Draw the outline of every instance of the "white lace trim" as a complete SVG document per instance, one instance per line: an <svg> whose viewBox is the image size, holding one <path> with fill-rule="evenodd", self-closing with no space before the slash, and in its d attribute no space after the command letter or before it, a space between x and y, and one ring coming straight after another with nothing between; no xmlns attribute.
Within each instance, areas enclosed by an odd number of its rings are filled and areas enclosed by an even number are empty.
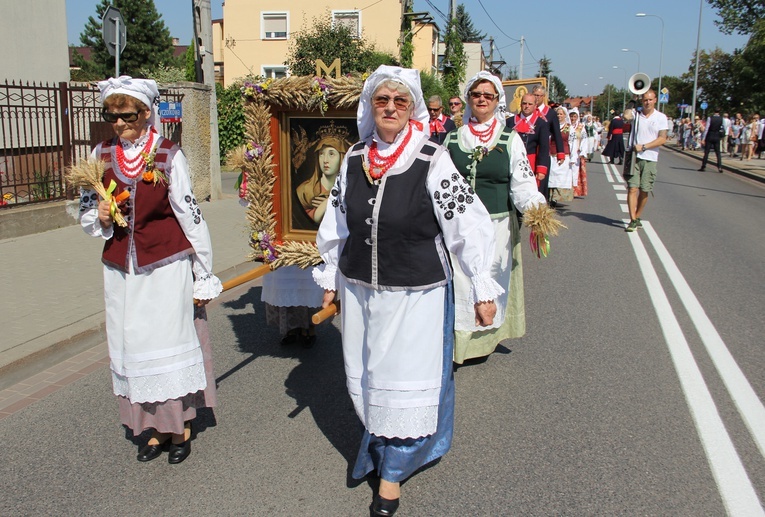
<svg viewBox="0 0 765 517"><path fill-rule="evenodd" d="M194 298L200 300L208 300L216 298L223 290L222 284L217 276L210 274L212 275L196 280L193 288Z"/></svg>
<svg viewBox="0 0 765 517"><path fill-rule="evenodd" d="M205 389L207 385L203 363L199 363L173 372L156 375L137 377L124 377L112 371L113 389L115 395L126 397L131 403L160 402L180 398L186 395Z"/></svg>
<svg viewBox="0 0 765 517"><path fill-rule="evenodd" d="M315 282L321 287L326 290L336 290L337 280L337 267L328 264L324 264L313 268L312 275Z"/></svg>
<svg viewBox="0 0 765 517"><path fill-rule="evenodd" d="M350 394L358 415L364 424L366 429L372 434L388 438L419 438L433 434L437 431L438 411L438 405L408 408L394 408L378 406L369 406L367 416L362 414L363 401L360 395Z"/></svg>
<svg viewBox="0 0 765 517"><path fill-rule="evenodd" d="M491 277L490 273L482 273L471 278L471 287L470 298L476 303L494 300L506 291Z"/></svg>

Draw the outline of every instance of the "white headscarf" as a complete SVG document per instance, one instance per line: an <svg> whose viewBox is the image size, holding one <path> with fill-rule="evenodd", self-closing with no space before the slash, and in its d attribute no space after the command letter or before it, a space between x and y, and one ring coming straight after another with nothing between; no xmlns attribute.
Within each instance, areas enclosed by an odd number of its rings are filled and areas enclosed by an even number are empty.
<svg viewBox="0 0 765 517"><path fill-rule="evenodd" d="M569 111L563 106L559 106L555 108L551 108L551 109L555 114L555 120L557 120L560 126L561 127L562 127L567 124L570 125L571 123L569 115ZM563 123L560 122L557 116L560 109L564 111L565 115L565 119Z"/></svg>
<svg viewBox="0 0 765 517"><path fill-rule="evenodd" d="M101 93L101 104L111 95L116 94L124 94L139 100L150 109L151 113L149 120L150 125L157 127L159 123L158 111L159 97L159 93L157 84L154 80L148 79L135 79L129 76L121 76L118 78L110 78L104 81L97 83Z"/></svg>
<svg viewBox="0 0 765 517"><path fill-rule="evenodd" d="M577 126L579 126L582 122L580 114L578 108L575 107L568 110L567 118L570 124L571 122L570 115L574 113L577 115Z"/></svg>
<svg viewBox="0 0 765 517"><path fill-rule="evenodd" d="M464 98L466 99L463 120L464 124L467 124L472 116L472 112L468 100L470 96L470 92L472 87L476 82L484 80L489 80L494 86L499 95L498 102L494 115L500 123L505 124L505 118L502 110L506 108L505 92L500 80L494 75L486 71L480 71L467 82L464 92Z"/></svg>
<svg viewBox="0 0 765 517"><path fill-rule="evenodd" d="M381 83L388 80L396 81L406 86L410 91L414 103L414 107L411 118L420 124L424 133L429 135L429 118L421 87L419 71L394 66L380 65L365 81L360 97L357 112L357 126L360 139L365 140L373 134L375 128L374 115L374 108L372 104L372 96Z"/></svg>

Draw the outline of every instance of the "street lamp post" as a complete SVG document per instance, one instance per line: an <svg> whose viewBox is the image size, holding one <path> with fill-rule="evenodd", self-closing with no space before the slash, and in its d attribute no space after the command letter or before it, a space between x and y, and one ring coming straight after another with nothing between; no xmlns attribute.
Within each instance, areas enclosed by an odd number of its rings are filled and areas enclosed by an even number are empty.
<svg viewBox="0 0 765 517"><path fill-rule="evenodd" d="M696 103L698 84L699 55L699 50L701 29L702 17L703 4L703 0L700 0L699 21L697 33L697 39L695 61L695 67L693 88L692 103L692 107L691 122L695 121Z"/></svg>
<svg viewBox="0 0 765 517"><path fill-rule="evenodd" d="M660 96L662 89L662 74L663 52L664 30L664 21L660 16L651 14L641 13L637 13L636 16L639 17L654 17L659 19L661 23L661 38L660 55L659 74L658 87ZM660 112L662 107L660 102L659 106Z"/></svg>
<svg viewBox="0 0 765 517"><path fill-rule="evenodd" d="M626 111L626 98L627 78L627 74L626 69L623 68L615 65L611 67L615 69L620 69L623 71L624 75L624 81L623 100L623 108L622 112Z"/></svg>
<svg viewBox="0 0 765 517"><path fill-rule="evenodd" d="M625 48L622 48L621 51L624 52L632 52L638 55L638 63L637 72L640 72L640 55L637 51Z"/></svg>

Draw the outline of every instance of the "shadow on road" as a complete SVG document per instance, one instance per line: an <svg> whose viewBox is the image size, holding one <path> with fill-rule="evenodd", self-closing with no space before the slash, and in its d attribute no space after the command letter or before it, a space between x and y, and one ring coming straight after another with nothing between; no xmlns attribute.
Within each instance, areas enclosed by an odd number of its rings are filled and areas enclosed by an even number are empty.
<svg viewBox="0 0 765 517"><path fill-rule="evenodd" d="M261 300L261 287L253 287L237 299L222 303L225 307L240 310L252 306L253 312L228 315L240 351L251 355L217 378L217 384L223 383L230 377L260 357L294 358L300 362L289 374L284 383L286 393L295 400L296 407L287 416L292 419L305 410L309 410L318 427L330 443L348 463L347 485L352 488L364 482L353 480L350 475L358 450L362 429L346 390L344 365L340 332L327 321L317 327L317 340L313 348L307 349L298 345L286 346L281 345L278 329L266 325L265 305ZM253 335L258 335L260 339L253 339Z"/></svg>

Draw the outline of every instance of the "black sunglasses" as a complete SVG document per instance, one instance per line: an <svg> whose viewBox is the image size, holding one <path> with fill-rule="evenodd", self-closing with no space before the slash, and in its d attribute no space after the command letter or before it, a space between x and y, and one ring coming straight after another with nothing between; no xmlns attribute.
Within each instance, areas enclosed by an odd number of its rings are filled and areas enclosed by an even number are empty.
<svg viewBox="0 0 765 517"><path fill-rule="evenodd" d="M111 113L105 110L102 113L102 117L104 121L111 123L115 123L118 119L122 119L126 123L134 122L138 119L140 112Z"/></svg>
<svg viewBox="0 0 765 517"><path fill-rule="evenodd" d="M492 101L499 96L496 94L486 92L474 91L470 91L469 94L471 98L476 99L476 100L481 98L482 97L487 100Z"/></svg>

